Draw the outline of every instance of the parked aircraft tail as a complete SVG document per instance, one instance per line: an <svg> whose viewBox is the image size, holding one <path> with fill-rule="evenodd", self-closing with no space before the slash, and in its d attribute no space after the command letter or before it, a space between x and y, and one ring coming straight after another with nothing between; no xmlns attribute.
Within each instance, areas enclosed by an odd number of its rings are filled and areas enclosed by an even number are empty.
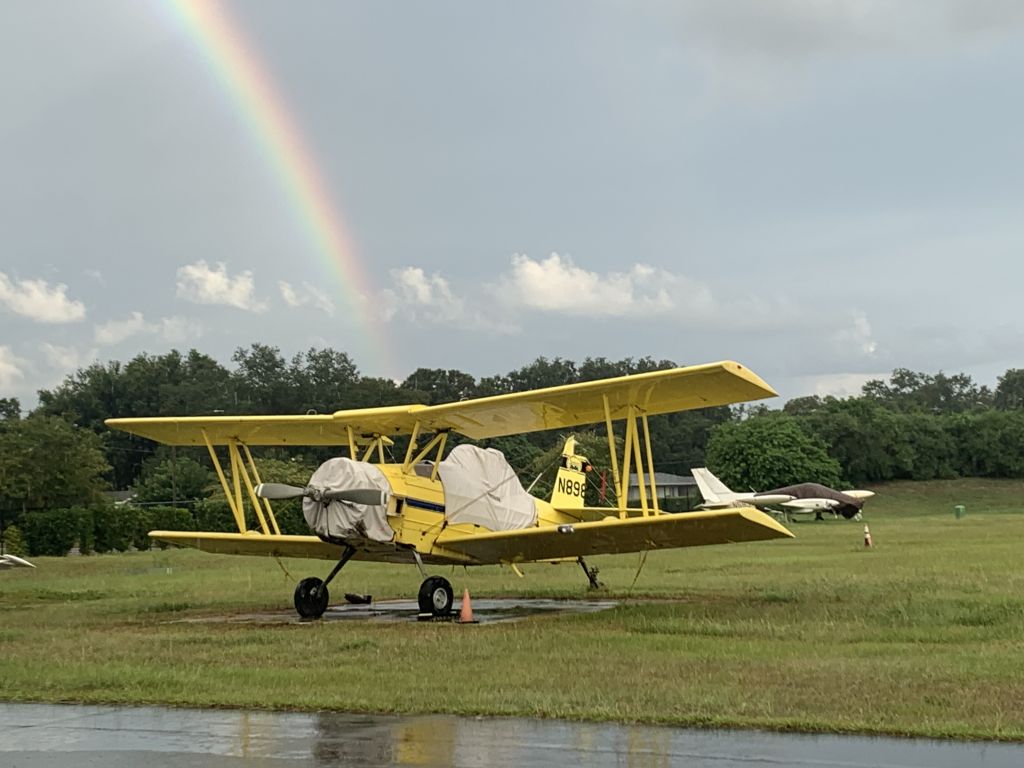
<svg viewBox="0 0 1024 768"><path fill-rule="evenodd" d="M560 460L559 468L556 476L551 498L551 503L557 510L576 509L585 507L585 494L587 482L587 472L592 468L586 456L576 454L576 441L574 437L569 437L566 441Z"/></svg>
<svg viewBox="0 0 1024 768"><path fill-rule="evenodd" d="M706 468L693 468L691 471L706 504L728 504L735 500L736 494L730 489L716 476Z"/></svg>

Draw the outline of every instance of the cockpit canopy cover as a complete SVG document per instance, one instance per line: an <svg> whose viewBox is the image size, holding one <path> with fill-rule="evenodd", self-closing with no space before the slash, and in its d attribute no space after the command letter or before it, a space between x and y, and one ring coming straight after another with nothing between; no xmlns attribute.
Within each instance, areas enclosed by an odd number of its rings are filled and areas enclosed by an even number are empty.
<svg viewBox="0 0 1024 768"><path fill-rule="evenodd" d="M391 542L394 537L394 532L387 523L385 505L366 505L336 500L326 504L306 497L303 501L303 514L310 528L319 536L333 540L341 540L352 537L369 539L380 542ZM333 458L320 465L310 478L308 485L325 490L338 490L378 488L389 493L391 488L383 473L375 465L346 458Z"/></svg>
<svg viewBox="0 0 1024 768"><path fill-rule="evenodd" d="M458 445L440 465L438 470L445 494L445 516L450 524L468 523L476 524L494 531L514 530L530 527L536 524L537 514L534 498L524 490L517 476L501 452L494 449L483 449L470 445Z"/></svg>

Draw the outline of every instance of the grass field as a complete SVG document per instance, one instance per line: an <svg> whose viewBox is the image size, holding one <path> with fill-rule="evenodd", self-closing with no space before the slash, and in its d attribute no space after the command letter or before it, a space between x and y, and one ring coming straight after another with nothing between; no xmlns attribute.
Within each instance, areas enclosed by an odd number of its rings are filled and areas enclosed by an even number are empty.
<svg viewBox="0 0 1024 768"><path fill-rule="evenodd" d="M284 561L288 577L274 560L222 557L180 550L39 560L37 569L0 573L0 698L11 701L60 701L551 717L811 731L845 731L1024 740L1024 482L960 481L883 485L865 513L877 547L865 551L862 524L840 521L793 523L796 540L651 553L631 591L640 557L596 558L608 595L622 599L621 607L597 614L529 619L519 623L463 627L447 624L330 622L306 624L188 623L180 619L271 609L289 610L295 580L330 569L326 562ZM575 564L527 566L525 580L499 568L438 570L475 596L585 597L585 579ZM377 599L414 596L420 580L416 568L352 563L333 590L372 593ZM968 515L956 521L951 509L966 503Z"/></svg>

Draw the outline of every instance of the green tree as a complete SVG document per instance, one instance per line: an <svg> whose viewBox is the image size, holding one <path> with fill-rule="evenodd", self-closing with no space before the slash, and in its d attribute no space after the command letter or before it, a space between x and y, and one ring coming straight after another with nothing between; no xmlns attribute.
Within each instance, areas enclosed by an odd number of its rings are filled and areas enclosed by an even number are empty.
<svg viewBox="0 0 1024 768"><path fill-rule="evenodd" d="M911 477L915 454L904 430L905 423L900 414L869 397L843 399L827 398L821 407L795 417L804 428L828 447L829 454L841 463L843 478L855 483Z"/></svg>
<svg viewBox="0 0 1024 768"><path fill-rule="evenodd" d="M28 554L28 550L21 529L15 525L11 525L0 531L0 554L11 554L17 556L24 556Z"/></svg>
<svg viewBox="0 0 1024 768"><path fill-rule="evenodd" d="M292 360L288 373L292 386L296 390L300 412L315 411L321 413L329 413L341 408L347 391L359 381L359 375L356 366L347 354L329 348L321 349L310 348L305 354L298 354Z"/></svg>
<svg viewBox="0 0 1024 768"><path fill-rule="evenodd" d="M140 472L143 460L154 453L156 443L121 432L109 430L103 422L110 417L200 415L226 410L233 398L229 373L218 362L192 349L185 357L175 350L159 357L140 354L124 365L118 362L91 365L69 376L55 389L39 391L40 404L34 413L38 415L58 416L95 432L101 438L105 456L112 469L111 480L116 488L128 488Z"/></svg>
<svg viewBox="0 0 1024 768"><path fill-rule="evenodd" d="M990 405L993 393L986 387L976 385L970 376L962 373L950 375L940 372L934 375L916 372L903 368L898 368L893 371L888 382L881 380L871 380L863 386L863 395L897 411L922 411L930 413L958 413Z"/></svg>
<svg viewBox="0 0 1024 768"><path fill-rule="evenodd" d="M101 451L99 438L87 429L79 428L57 417L33 415L17 421L0 421L0 505L6 523L17 522L19 515L28 510L44 510L90 504L98 500L107 486L104 475L109 469Z"/></svg>
<svg viewBox="0 0 1024 768"><path fill-rule="evenodd" d="M209 495L210 487L214 480L213 474L204 464L187 457L178 457L147 461L141 475L135 486L135 499L138 503L149 504L157 503L172 504L195 501Z"/></svg>
<svg viewBox="0 0 1024 768"><path fill-rule="evenodd" d="M35 556L65 556L79 540L83 528L81 507L70 508L36 509L26 514L23 519L21 525L29 554Z"/></svg>
<svg viewBox="0 0 1024 768"><path fill-rule="evenodd" d="M92 512L93 532L93 540L95 551L102 553L113 551L126 551L131 547L140 516L145 516L145 512L141 508L128 505L103 504L95 507Z"/></svg>
<svg viewBox="0 0 1024 768"><path fill-rule="evenodd" d="M801 428L793 418L776 413L770 415L753 417L743 421L722 423L713 428L707 448L707 464L725 483L738 490L753 489L764 490L802 482L817 482L834 487L839 484L841 467L837 460L828 455L825 444Z"/></svg>
<svg viewBox="0 0 1024 768"><path fill-rule="evenodd" d="M992 410L957 416L950 426L950 431L959 456L957 464L960 474L971 476L992 477L1024 477L1024 410L1017 409L1008 411Z"/></svg>
<svg viewBox="0 0 1024 768"><path fill-rule="evenodd" d="M1024 408L1024 369L1010 369L999 377L993 400L996 408L1007 410Z"/></svg>
<svg viewBox="0 0 1024 768"><path fill-rule="evenodd" d="M21 408L20 401L16 398L0 398L0 420L17 420L21 418Z"/></svg>
<svg viewBox="0 0 1024 768"><path fill-rule="evenodd" d="M288 365L277 347L254 343L247 349L238 347L232 357L237 366L232 376L237 396L236 408L240 412L251 414L292 414L300 412L299 400Z"/></svg>
<svg viewBox="0 0 1024 768"><path fill-rule="evenodd" d="M543 356L538 358L532 363L508 374L506 378L512 391L523 391L570 384L578 381L578 376L575 363L558 357L550 360Z"/></svg>
<svg viewBox="0 0 1024 768"><path fill-rule="evenodd" d="M430 404L436 404L459 401L477 396L477 384L475 378L461 371L452 369L438 369L418 368L401 385L403 389L424 393L424 400Z"/></svg>

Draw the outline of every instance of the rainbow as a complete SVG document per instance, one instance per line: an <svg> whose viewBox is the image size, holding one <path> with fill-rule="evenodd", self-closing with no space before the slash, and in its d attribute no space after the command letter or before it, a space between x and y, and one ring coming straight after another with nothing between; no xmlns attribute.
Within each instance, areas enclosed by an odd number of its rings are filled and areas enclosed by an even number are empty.
<svg viewBox="0 0 1024 768"><path fill-rule="evenodd" d="M325 183L284 100L276 89L266 70L247 44L240 28L219 3L208 0L170 0L170 7L177 22L194 42L227 95L234 103L266 155L267 161L278 178L297 217L329 271L337 276L345 303L357 324L363 343L363 350L383 375L394 375L391 351L380 320L373 316L371 298L374 292L339 214L333 205Z"/></svg>

